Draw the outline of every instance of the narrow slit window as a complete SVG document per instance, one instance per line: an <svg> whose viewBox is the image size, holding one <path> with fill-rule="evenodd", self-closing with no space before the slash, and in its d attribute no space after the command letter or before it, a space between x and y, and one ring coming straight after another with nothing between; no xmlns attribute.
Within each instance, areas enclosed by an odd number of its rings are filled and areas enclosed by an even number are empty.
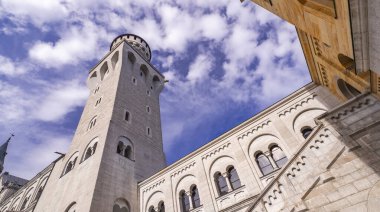
<svg viewBox="0 0 380 212"><path fill-rule="evenodd" d="M124 116L125 121L129 122L130 120L130 114L127 110L125 113L125 118Z"/></svg>

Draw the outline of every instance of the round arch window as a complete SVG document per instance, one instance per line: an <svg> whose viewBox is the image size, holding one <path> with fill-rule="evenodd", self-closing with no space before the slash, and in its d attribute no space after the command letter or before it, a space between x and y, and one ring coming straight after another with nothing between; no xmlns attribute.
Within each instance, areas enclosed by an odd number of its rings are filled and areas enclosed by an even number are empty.
<svg viewBox="0 0 380 212"><path fill-rule="evenodd" d="M342 94L348 99L350 99L356 96L361 94L360 91L359 91L351 85L342 79L338 79L337 82L338 87Z"/></svg>
<svg viewBox="0 0 380 212"><path fill-rule="evenodd" d="M303 127L301 130L302 135L305 139L311 134L312 130L312 128L308 126L307 127Z"/></svg>

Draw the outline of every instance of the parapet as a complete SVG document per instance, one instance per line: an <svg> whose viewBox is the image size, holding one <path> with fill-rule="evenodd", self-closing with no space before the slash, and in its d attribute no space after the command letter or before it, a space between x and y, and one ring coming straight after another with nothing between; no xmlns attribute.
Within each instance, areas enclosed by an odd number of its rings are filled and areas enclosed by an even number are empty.
<svg viewBox="0 0 380 212"><path fill-rule="evenodd" d="M124 34L120 35L113 40L110 47L110 50L114 49L117 45L118 44L124 40L128 42L136 51L140 53L142 57L143 57L148 61L150 62L151 58L151 50L148 44L144 39L139 36L132 34Z"/></svg>

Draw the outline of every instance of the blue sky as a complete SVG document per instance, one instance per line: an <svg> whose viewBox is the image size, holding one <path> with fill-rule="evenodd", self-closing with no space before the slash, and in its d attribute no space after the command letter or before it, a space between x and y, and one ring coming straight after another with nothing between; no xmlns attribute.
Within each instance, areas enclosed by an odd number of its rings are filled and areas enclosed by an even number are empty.
<svg viewBox="0 0 380 212"><path fill-rule="evenodd" d="M183 0L179 1L167 0L142 0L134 1L112 0L105 1L87 0L42 0L36 1L14 0L0 0L0 138L5 141L11 131L17 135L10 145L4 169L23 178L31 178L56 158L55 151L66 152L69 146L89 92L85 84L87 73L107 51L112 40L119 34L132 33L139 35L147 41L153 51L152 62L165 76L169 81L161 95L161 111L164 145L168 163L172 163L309 82L310 78L305 61L294 27L259 7L248 1L242 4L237 0Z"/></svg>

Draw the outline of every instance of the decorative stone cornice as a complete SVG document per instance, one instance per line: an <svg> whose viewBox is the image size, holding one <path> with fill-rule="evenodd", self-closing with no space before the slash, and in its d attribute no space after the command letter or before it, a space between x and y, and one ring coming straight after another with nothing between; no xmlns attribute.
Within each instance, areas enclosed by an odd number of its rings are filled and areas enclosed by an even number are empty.
<svg viewBox="0 0 380 212"><path fill-rule="evenodd" d="M142 191L144 192L142 193L145 193L151 190L156 188L165 182L165 178L163 178L159 180L150 185Z"/></svg>
<svg viewBox="0 0 380 212"><path fill-rule="evenodd" d="M177 176L186 171L195 166L196 162L194 161L193 161L188 164L178 169L171 174L172 179L173 178Z"/></svg>
<svg viewBox="0 0 380 212"><path fill-rule="evenodd" d="M301 107L306 104L310 101L314 99L314 98L318 95L314 93L314 94L311 95L306 97L294 104L283 110L278 113L279 118L280 117L282 116L286 116L286 115L291 113L293 111L297 110L297 108Z"/></svg>
<svg viewBox="0 0 380 212"><path fill-rule="evenodd" d="M207 159L207 158L217 154L218 153L223 150L227 148L231 145L231 142L228 142L210 151L204 155L202 157L203 160Z"/></svg>
<svg viewBox="0 0 380 212"><path fill-rule="evenodd" d="M351 113L355 112L356 110L360 109L364 106L369 105L371 103L371 99L370 98L366 98L357 103L343 110L338 112L330 117L331 120L338 120L346 116Z"/></svg>
<svg viewBox="0 0 380 212"><path fill-rule="evenodd" d="M259 131L259 130L264 128L264 127L269 125L272 122L268 119L267 119L262 122L252 127L246 131L238 135L238 140L243 139L244 137L249 135L250 134L254 133L255 131Z"/></svg>

